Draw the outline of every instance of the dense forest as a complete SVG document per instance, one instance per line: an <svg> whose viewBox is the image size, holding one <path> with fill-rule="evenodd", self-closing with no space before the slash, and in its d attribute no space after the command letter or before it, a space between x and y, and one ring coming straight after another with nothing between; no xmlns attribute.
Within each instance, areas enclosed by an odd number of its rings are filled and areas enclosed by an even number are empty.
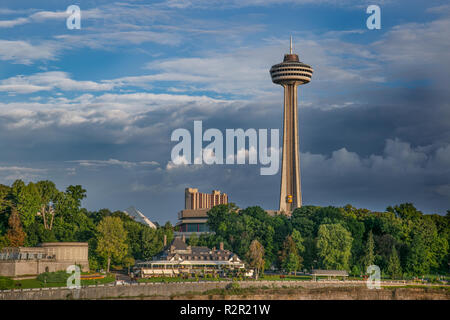
<svg viewBox="0 0 450 320"><path fill-rule="evenodd" d="M450 212L445 216L434 214L423 214L411 204L407 203L387 208L385 212L375 212L365 209L358 209L348 205L342 208L332 207L304 206L295 210L290 218L283 215L270 216L260 207L237 208L234 204L216 206L208 212L210 229L216 234L193 236L189 239L189 244L218 247L220 242L224 242L224 246L252 265L258 253L264 269L277 268L288 272L315 268L348 270L352 275L358 276L365 273L367 266L374 264L379 266L384 276L396 278L448 273L449 261ZM65 191L58 190L52 181L44 181L25 183L19 179L10 186L0 185L0 248L7 246L35 246L41 242L58 241L81 241L89 243L90 267L94 270L102 268L131 266L137 260L149 259L163 249L164 234L169 242L173 239L173 227L169 222L155 229L134 221L123 212L104 209L97 211L89 211L81 207L81 202L86 196L86 191L79 185L67 187Z"/></svg>
<svg viewBox="0 0 450 320"><path fill-rule="evenodd" d="M450 212L445 216L435 214L427 215L419 211L410 202L393 207L388 207L386 212L372 212L366 209L358 209L348 205L342 208L330 207L306 206L295 209L290 219L283 215L269 216L261 207L250 207L240 210L232 204L216 206L208 212L210 229L215 232L214 236L202 236L190 240L201 245L214 246L223 241L226 247L244 258L248 256L252 241L257 240L264 249L264 268L275 267L290 271L318 268L348 270L352 275L359 276L365 273L367 266L374 264L380 267L383 275L395 278L421 276L429 274L448 274L449 260Z"/></svg>
<svg viewBox="0 0 450 320"><path fill-rule="evenodd" d="M104 209L97 211L89 211L81 207L81 200L86 197L86 191L79 185L67 187L64 192L57 189L54 183L50 181L31 182L27 184L20 180L16 180L11 186L0 185L0 248L7 246L35 246L40 243L56 241L67 242L76 241L89 243L89 260L91 269L95 270L107 267L109 263L119 268L134 264L134 260L149 259L162 250L164 234L170 242L173 238L173 226L169 223L155 230L143 224L136 222L123 212Z"/></svg>

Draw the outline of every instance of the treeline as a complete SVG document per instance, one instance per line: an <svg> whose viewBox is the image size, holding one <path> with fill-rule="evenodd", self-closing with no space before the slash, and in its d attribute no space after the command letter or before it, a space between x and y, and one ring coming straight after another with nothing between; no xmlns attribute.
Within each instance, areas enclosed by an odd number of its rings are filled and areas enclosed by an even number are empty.
<svg viewBox="0 0 450 320"><path fill-rule="evenodd" d="M47 181L31 182L27 184L20 180L16 180L11 186L0 185L0 248L7 246L35 246L43 242L89 242L89 267L93 270L104 268L109 269L109 265L120 267L133 265L135 260L149 259L162 250L164 235L166 235L169 243L173 238L173 227L169 222L155 230L143 224L136 222L123 212L104 209L97 211L89 211L81 207L81 202L86 196L86 191L79 185L67 187L65 191L58 190L53 182Z"/></svg>
<svg viewBox="0 0 450 320"><path fill-rule="evenodd" d="M270 216L260 207L251 207L240 210L232 204L216 206L209 211L209 227L216 235L195 237L190 240L199 245L217 246L222 240L227 248L248 261L257 256L258 250L263 250L263 260L265 269L273 267L291 271L318 268L348 270L352 275L359 276L365 273L367 267L374 264L380 267L383 275L396 278L448 273L450 228L449 223L450 212L445 216L435 214L427 215L419 211L410 202L393 207L388 207L386 212L372 212L366 209L358 209L348 205L342 208L332 207L305 206L294 210L291 218L282 215ZM263 245L261 249L257 249L259 244Z"/></svg>
<svg viewBox="0 0 450 320"><path fill-rule="evenodd" d="M374 264L380 267L383 275L395 278L417 276L429 274L448 274L449 262L450 211L446 216L423 214L411 204L407 203L387 208L386 212L372 212L366 209L358 209L348 205L343 208L308 206L296 209L290 218L283 215L270 216L261 207L250 207L240 210L233 204L216 206L208 212L210 229L216 234L189 238L189 244L217 247L224 241L225 248L237 254L251 266L261 269L276 268L288 271L309 270L315 268L347 270L353 275L358 276L365 273L367 266ZM148 260L161 251L165 235L169 244L173 238L173 227L169 222L156 230L135 221L122 212L109 210L89 211L81 207L81 202L86 196L86 191L79 185L67 187L65 191L58 190L52 181L44 181L25 183L19 179L10 186L0 185L0 248L7 246L35 246L43 242L59 241L64 242L89 242L90 268L94 270L111 266L124 267L133 265L136 260Z"/></svg>

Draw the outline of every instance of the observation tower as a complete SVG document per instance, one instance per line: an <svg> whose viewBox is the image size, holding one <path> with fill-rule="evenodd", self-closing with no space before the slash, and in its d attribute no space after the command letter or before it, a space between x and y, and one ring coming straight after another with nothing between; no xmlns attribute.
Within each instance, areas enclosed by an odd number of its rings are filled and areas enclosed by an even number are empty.
<svg viewBox="0 0 450 320"><path fill-rule="evenodd" d="M293 53L292 42L292 36L290 39L290 53L284 55L284 60L280 63L272 66L270 72L273 83L283 86L284 90L284 108L283 131L283 145L281 183L280 192L279 213L283 212L289 216L294 209L302 206L302 201L300 175L299 146L298 121L297 87L310 82L313 70L310 66L299 61L298 55Z"/></svg>

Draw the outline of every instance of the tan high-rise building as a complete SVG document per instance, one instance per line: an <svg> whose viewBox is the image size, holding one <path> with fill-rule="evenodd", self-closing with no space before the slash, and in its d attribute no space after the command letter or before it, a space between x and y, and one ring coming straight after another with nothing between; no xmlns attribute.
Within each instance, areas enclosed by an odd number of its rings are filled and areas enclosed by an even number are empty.
<svg viewBox="0 0 450 320"><path fill-rule="evenodd" d="M226 193L222 193L218 190L213 190L211 194L203 193L198 192L198 189L194 188L185 188L185 209L188 210L205 209L209 209L217 205L222 204L228 204L228 197Z"/></svg>
<svg viewBox="0 0 450 320"><path fill-rule="evenodd" d="M283 131L283 140L282 167L280 193L279 211L284 213L290 215L295 208L301 207L302 201L300 174L299 147L298 122L297 86L310 82L313 70L310 66L299 61L298 55L293 53L292 48L292 38L291 36L290 50L290 54L285 54L283 62L272 66L270 72L273 82L283 86L284 90L284 108Z"/></svg>
<svg viewBox="0 0 450 320"><path fill-rule="evenodd" d="M228 204L228 195L217 190L213 190L211 194L203 193L198 192L198 188L185 188L185 209L178 213L178 217L179 221L176 226L177 226L182 234L189 236L189 234L194 232L198 233L209 232L209 229L207 225L208 217L207 213L212 207L223 204Z"/></svg>

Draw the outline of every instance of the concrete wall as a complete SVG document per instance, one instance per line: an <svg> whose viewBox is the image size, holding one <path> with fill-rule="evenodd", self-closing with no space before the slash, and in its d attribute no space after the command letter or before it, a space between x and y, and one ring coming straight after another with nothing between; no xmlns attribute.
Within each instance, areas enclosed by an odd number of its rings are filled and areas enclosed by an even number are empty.
<svg viewBox="0 0 450 320"><path fill-rule="evenodd" d="M0 276L2 276L13 277L15 274L15 265L13 262L9 261L0 261Z"/></svg>
<svg viewBox="0 0 450 320"><path fill-rule="evenodd" d="M150 297L152 296L160 298L168 297L175 294L183 294L189 292L195 292L199 293L216 288L224 288L232 282L226 281L213 281L209 282L189 282L167 283L145 283L129 285L102 285L82 287L80 290L73 290L66 288L54 288L11 290L0 291L0 300L68 299L94 299L128 297ZM271 288L290 287L301 287L305 289L299 291L297 299L303 298L308 299L339 299L430 299L430 295L424 295L424 289L418 289L420 292L414 289L381 290L370 290L365 287L365 282L359 281L337 282L285 281L241 281L239 284L241 288L256 287L267 287ZM436 297L442 299L450 299L450 295L447 291ZM276 299L279 295L274 295L272 299ZM271 299L268 295L265 299Z"/></svg>
<svg viewBox="0 0 450 320"><path fill-rule="evenodd" d="M77 264L81 266L82 271L89 271L89 266L87 261L81 263L73 261L67 261L37 260L16 260L14 261L0 261L0 275L14 278L19 276L28 275L37 275L47 271L50 272L61 271L65 271L68 266L72 265Z"/></svg>
<svg viewBox="0 0 450 320"><path fill-rule="evenodd" d="M66 242L50 242L46 243L42 243L41 246L46 251L48 255L55 255L55 259L59 261L67 261L67 260L84 262L88 260L88 243Z"/></svg>

